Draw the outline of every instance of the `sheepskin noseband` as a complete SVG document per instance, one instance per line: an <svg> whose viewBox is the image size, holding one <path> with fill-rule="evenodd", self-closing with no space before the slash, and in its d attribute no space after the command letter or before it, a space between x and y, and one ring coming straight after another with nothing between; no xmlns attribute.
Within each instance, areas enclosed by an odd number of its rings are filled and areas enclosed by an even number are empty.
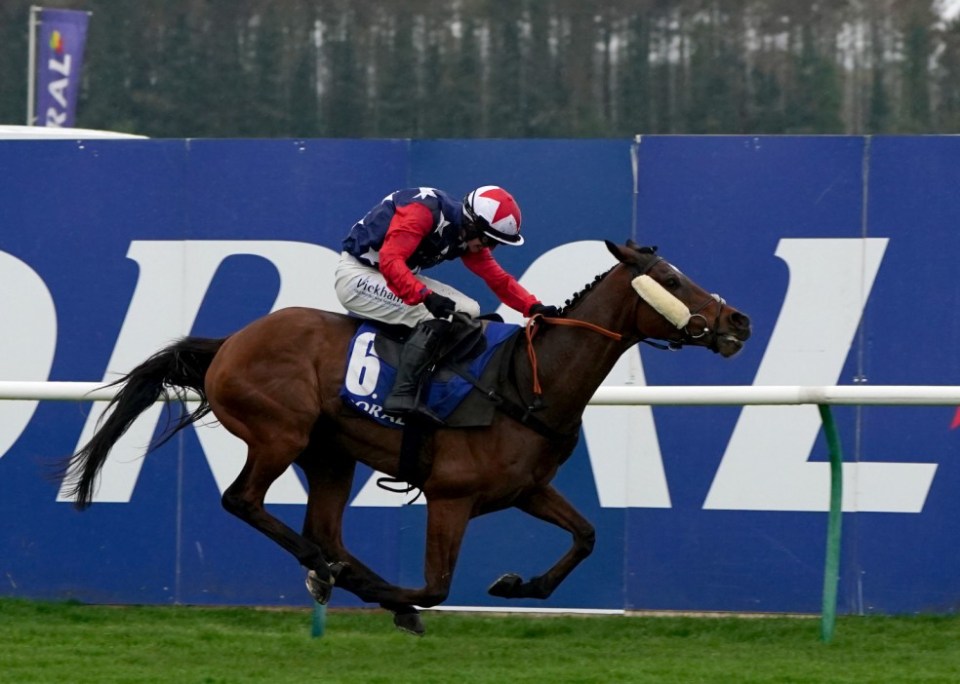
<svg viewBox="0 0 960 684"><path fill-rule="evenodd" d="M687 306L664 288L661 284L648 275L639 275L631 281L633 287L640 297L678 329L684 329L692 317Z"/></svg>

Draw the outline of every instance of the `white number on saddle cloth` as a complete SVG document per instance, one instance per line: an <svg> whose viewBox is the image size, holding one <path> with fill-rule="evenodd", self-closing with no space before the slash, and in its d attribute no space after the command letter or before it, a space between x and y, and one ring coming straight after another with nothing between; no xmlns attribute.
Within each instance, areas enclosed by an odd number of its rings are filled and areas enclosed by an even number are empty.
<svg viewBox="0 0 960 684"><path fill-rule="evenodd" d="M374 344L375 335L371 331L357 335L350 355L345 380L345 386L350 393L359 396L369 396L375 391L381 368L380 361L375 351Z"/></svg>

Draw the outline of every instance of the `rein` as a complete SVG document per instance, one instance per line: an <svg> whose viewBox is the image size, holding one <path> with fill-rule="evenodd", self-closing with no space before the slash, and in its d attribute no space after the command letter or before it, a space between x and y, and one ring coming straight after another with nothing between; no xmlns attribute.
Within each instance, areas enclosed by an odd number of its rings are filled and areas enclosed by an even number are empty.
<svg viewBox="0 0 960 684"><path fill-rule="evenodd" d="M643 338L639 340L659 349L677 351L682 348L683 344L709 336L708 348L715 349L717 342L717 331L722 310L725 303L721 296L714 294L696 309L689 314L689 318L680 330L683 339L676 341L672 341L665 345ZM534 397L532 405L528 407L528 411L535 411L543 407L542 388L539 379L538 361L533 342L539 328L540 320L548 324L583 328L618 341L623 338L621 334L585 321L556 317L544 317L541 313L528 318L525 328L527 347L527 353L532 372L532 390ZM650 260L642 267L635 270L636 276L647 275L664 258L655 254L656 248L652 248ZM704 312L712 303L718 306L712 329ZM698 318L702 323L704 329L695 334L690 331L689 323Z"/></svg>
<svg viewBox="0 0 960 684"><path fill-rule="evenodd" d="M584 328L603 335L617 341L622 340L622 335L599 326L585 321L555 317L545 317L540 314L536 314L529 319L525 327L525 332L527 343L527 353L531 364L533 380L533 392L535 396L535 405L541 404L542 388L539 381L538 364L536 353L533 344L533 340L539 328L538 323L541 320L552 325Z"/></svg>

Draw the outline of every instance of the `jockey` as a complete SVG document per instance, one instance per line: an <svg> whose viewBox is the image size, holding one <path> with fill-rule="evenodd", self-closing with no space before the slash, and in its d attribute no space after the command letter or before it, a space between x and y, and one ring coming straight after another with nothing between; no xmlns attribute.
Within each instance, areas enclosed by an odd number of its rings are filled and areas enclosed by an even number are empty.
<svg viewBox="0 0 960 684"><path fill-rule="evenodd" d="M335 289L340 302L350 313L389 324L397 324L415 328L402 349L394 388L384 403L385 413L404 416L417 410L421 375L431 366L451 323L446 319L458 310L475 319L480 313L479 303L447 284L419 275L420 271L458 257L471 272L478 274L503 303L526 316L559 314L557 307L544 305L496 262L491 252L498 244L521 245L521 212L514 198L499 186L483 186L467 194L461 202L442 190L424 187L399 190L387 196L352 227L342 244L343 249L335 276Z"/></svg>

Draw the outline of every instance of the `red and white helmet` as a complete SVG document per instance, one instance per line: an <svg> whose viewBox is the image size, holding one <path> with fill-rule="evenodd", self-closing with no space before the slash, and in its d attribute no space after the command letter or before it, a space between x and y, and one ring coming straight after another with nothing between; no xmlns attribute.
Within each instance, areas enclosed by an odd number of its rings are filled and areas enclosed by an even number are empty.
<svg viewBox="0 0 960 684"><path fill-rule="evenodd" d="M488 185L480 187L466 195L463 202L464 213L484 234L499 242L510 245L522 245L524 240L520 234L521 220L520 208L511 194L499 186Z"/></svg>

